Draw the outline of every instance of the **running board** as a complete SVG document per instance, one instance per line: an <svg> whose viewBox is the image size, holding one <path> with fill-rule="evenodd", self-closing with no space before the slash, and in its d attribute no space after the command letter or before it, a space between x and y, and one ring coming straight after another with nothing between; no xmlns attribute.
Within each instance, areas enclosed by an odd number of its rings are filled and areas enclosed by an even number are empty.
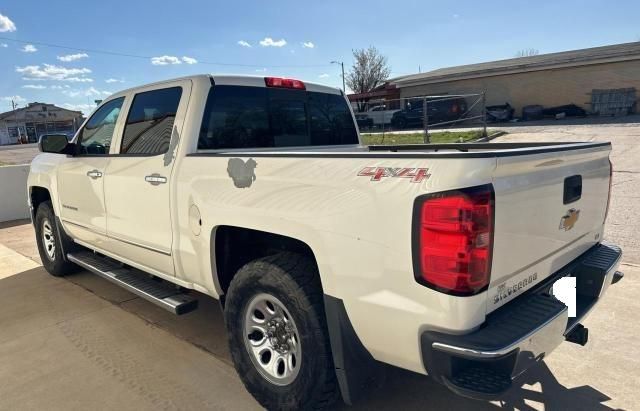
<svg viewBox="0 0 640 411"><path fill-rule="evenodd" d="M198 304L198 300L168 283L156 281L147 274L139 270L121 266L119 263L90 251L81 251L67 254L68 260L126 289L142 298L147 300L177 315L185 314L196 309Z"/></svg>

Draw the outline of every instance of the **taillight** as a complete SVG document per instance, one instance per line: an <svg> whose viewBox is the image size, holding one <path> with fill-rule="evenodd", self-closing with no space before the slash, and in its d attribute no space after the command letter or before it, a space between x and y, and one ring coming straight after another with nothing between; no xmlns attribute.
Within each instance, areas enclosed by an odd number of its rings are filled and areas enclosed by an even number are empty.
<svg viewBox="0 0 640 411"><path fill-rule="evenodd" d="M489 284L492 256L494 225L494 192L491 184L477 187L426 195L417 199L414 211L414 267L416 279L419 283L448 294L463 296L473 295L485 290Z"/></svg>
<svg viewBox="0 0 640 411"><path fill-rule="evenodd" d="M266 86L271 87L298 89L304 90L306 89L305 85L302 81L294 79L287 78L271 77L265 77L265 82Z"/></svg>
<svg viewBox="0 0 640 411"><path fill-rule="evenodd" d="M603 224L605 223L607 218L610 204L611 193L612 189L613 170L613 166L611 160L609 159L610 170L609 175L609 185L607 201L606 209Z"/></svg>

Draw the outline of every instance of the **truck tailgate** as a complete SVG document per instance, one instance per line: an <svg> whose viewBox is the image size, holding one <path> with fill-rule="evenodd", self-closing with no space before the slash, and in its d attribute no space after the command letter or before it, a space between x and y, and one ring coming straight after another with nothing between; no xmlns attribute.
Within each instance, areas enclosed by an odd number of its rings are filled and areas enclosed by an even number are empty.
<svg viewBox="0 0 640 411"><path fill-rule="evenodd" d="M608 200L610 174L609 145L565 151L498 157L494 174L495 204L495 231L490 285L488 290L487 313L503 305L567 264L601 240Z"/></svg>

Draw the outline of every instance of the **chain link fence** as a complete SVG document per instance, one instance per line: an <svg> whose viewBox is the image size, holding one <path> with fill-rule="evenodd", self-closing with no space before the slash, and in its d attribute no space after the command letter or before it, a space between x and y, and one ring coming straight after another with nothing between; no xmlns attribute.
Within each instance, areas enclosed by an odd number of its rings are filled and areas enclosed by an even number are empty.
<svg viewBox="0 0 640 411"><path fill-rule="evenodd" d="M351 102L353 110L361 133L382 135L384 141L384 135L390 133L396 134L421 132L424 136L424 143L430 143L429 132L452 128L478 128L482 130L482 135L486 137L486 104L485 93L476 93L472 94L419 96L396 99L385 99Z"/></svg>

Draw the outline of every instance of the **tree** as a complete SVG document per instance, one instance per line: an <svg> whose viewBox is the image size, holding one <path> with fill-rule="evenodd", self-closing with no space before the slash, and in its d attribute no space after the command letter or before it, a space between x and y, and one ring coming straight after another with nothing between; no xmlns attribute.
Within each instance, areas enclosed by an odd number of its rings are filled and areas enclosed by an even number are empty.
<svg viewBox="0 0 640 411"><path fill-rule="evenodd" d="M528 48L530 49L523 49L519 51L516 53L516 57L522 57L535 56L539 54L539 50L532 48Z"/></svg>
<svg viewBox="0 0 640 411"><path fill-rule="evenodd" d="M366 49L357 49L353 50L354 63L350 72L346 74L346 85L355 93L366 93L371 91L383 84L388 78L391 71L387 62L387 58L381 54L373 45ZM365 102L358 102L360 107Z"/></svg>

